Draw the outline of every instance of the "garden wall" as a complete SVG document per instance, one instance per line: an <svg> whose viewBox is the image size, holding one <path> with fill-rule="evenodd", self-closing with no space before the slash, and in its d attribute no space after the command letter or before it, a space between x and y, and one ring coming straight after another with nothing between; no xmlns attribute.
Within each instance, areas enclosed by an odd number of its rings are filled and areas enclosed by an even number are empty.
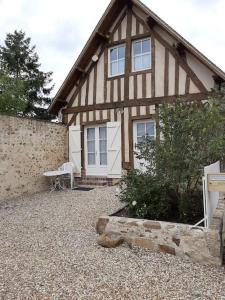
<svg viewBox="0 0 225 300"><path fill-rule="evenodd" d="M189 225L156 221L143 220L119 217L104 216L99 218L96 227L98 234L105 234L110 240L110 235L115 234L122 237L130 246L139 246L150 250L151 251L168 253L174 255L200 263L205 264L221 265L223 254L225 226L224 227L225 215L225 196L221 194L217 208L214 214L210 228L206 229L202 227L193 228L193 226Z"/></svg>
<svg viewBox="0 0 225 300"><path fill-rule="evenodd" d="M65 126L48 122L38 121L33 119L13 117L12 116L0 115L0 198L0 202L5 199L19 196L25 193L34 193L45 190L49 188L49 181L44 177L42 175L44 171L55 169L67 160L67 131Z"/></svg>

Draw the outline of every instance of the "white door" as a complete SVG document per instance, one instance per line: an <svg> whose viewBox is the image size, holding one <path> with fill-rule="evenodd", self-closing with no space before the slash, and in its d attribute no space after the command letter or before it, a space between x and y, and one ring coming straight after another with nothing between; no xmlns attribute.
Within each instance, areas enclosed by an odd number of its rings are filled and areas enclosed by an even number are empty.
<svg viewBox="0 0 225 300"><path fill-rule="evenodd" d="M101 125L103 126L92 126L85 128L85 156L86 174L90 176L92 175L99 176L106 176L107 174L107 164L108 160L107 149L107 129L106 125Z"/></svg>
<svg viewBox="0 0 225 300"><path fill-rule="evenodd" d="M154 139L156 138L156 126L155 121L151 120L138 120L140 121L135 121L133 124L133 135L134 155L134 168L137 169L144 171L145 171L145 160L141 159L138 159L137 156L140 152L138 149L138 144L140 144L146 137Z"/></svg>
<svg viewBox="0 0 225 300"><path fill-rule="evenodd" d="M108 139L107 143L108 155L108 177L111 178L121 178L122 172L122 167L121 146L121 123L119 122L111 122L107 123L107 133Z"/></svg>
<svg viewBox="0 0 225 300"><path fill-rule="evenodd" d="M81 127L79 126L70 126L69 129L69 161L73 163L74 167L75 178L76 177L81 177Z"/></svg>

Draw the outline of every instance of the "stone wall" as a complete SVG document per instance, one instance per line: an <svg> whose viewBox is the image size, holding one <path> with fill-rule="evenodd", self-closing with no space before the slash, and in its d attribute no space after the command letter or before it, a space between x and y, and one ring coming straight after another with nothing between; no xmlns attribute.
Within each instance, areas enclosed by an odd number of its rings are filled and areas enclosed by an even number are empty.
<svg viewBox="0 0 225 300"><path fill-rule="evenodd" d="M223 221L224 217L225 204L224 195L221 195L219 201L218 206L213 218L212 224L208 230L202 227L195 227L189 225L156 221L143 220L119 217L104 216L99 218L96 227L98 233L103 235L110 239L110 235L116 235L121 237L131 246L139 246L150 250L151 251L168 253L174 255L190 260L204 264L222 265L223 249L223 243L224 239L222 233L225 229Z"/></svg>
<svg viewBox="0 0 225 300"><path fill-rule="evenodd" d="M45 190L49 188L49 180L42 176L44 171L55 169L67 160L67 131L65 126L48 122L33 120L35 119L22 118L0 115L0 201L22 195L25 193L34 193Z"/></svg>

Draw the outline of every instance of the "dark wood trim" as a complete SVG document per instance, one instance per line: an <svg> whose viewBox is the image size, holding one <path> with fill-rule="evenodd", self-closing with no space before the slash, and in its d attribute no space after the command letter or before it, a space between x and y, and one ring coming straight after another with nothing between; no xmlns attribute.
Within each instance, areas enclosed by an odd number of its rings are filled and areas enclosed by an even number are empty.
<svg viewBox="0 0 225 300"><path fill-rule="evenodd" d="M138 87L137 82L137 75L132 76L134 77L134 82L133 80L134 84L134 88L133 86L134 92L134 99L137 99L137 91Z"/></svg>
<svg viewBox="0 0 225 300"><path fill-rule="evenodd" d="M129 99L129 79L131 68L131 39L132 21L132 9L130 8L128 8L127 13L127 23L126 42L126 48L125 67L125 78L124 95L124 99L125 101Z"/></svg>
<svg viewBox="0 0 225 300"><path fill-rule="evenodd" d="M142 98L146 98L146 81L147 77L146 79L146 73L143 73L142 76Z"/></svg>
<svg viewBox="0 0 225 300"><path fill-rule="evenodd" d="M164 82L164 95L167 96L168 96L169 90L169 52L167 48L165 48L165 69L164 73L165 71L164 75L165 73Z"/></svg>
<svg viewBox="0 0 225 300"><path fill-rule="evenodd" d="M93 121L96 122L96 111L93 111Z"/></svg>
<svg viewBox="0 0 225 300"><path fill-rule="evenodd" d="M126 43L126 39L122 39L119 41L113 41L109 42L106 46L108 49L115 46L119 45L124 44Z"/></svg>
<svg viewBox="0 0 225 300"><path fill-rule="evenodd" d="M129 122L128 127L129 143L129 161L132 168L133 164L133 159L134 161L133 156L133 131L132 114L132 109L133 108L129 107Z"/></svg>
<svg viewBox="0 0 225 300"><path fill-rule="evenodd" d="M177 59L176 58L175 65L175 95L177 95L178 97L179 93L179 72L180 74L179 69L179 64Z"/></svg>
<svg viewBox="0 0 225 300"><path fill-rule="evenodd" d="M114 80L110 81L110 102L113 103L114 101Z"/></svg>
<svg viewBox="0 0 225 300"><path fill-rule="evenodd" d="M89 122L89 119L90 111L86 113L86 122Z"/></svg>
<svg viewBox="0 0 225 300"><path fill-rule="evenodd" d="M121 28L121 22L118 28L118 40L121 40L122 39L122 32L121 31L122 28ZM122 21L121 21L122 22Z"/></svg>
<svg viewBox="0 0 225 300"><path fill-rule="evenodd" d="M86 107L88 105L89 93L89 79L90 75L87 76L86 88L85 103Z"/></svg>
<svg viewBox="0 0 225 300"><path fill-rule="evenodd" d="M133 72L132 71L130 75L138 75L147 74L151 74L152 73L152 69L147 69L149 70L145 70Z"/></svg>
<svg viewBox="0 0 225 300"><path fill-rule="evenodd" d="M125 77L125 74L121 75L120 75L109 77L106 79L109 81L113 81L117 79L120 79Z"/></svg>
<svg viewBox="0 0 225 300"><path fill-rule="evenodd" d="M71 119L67 125L67 128L72 125L73 125L76 120L76 118L78 114L78 112L74 113L74 114Z"/></svg>
<svg viewBox="0 0 225 300"><path fill-rule="evenodd" d="M82 87L79 91L78 96L78 106L81 106L81 95Z"/></svg>
<svg viewBox="0 0 225 300"><path fill-rule="evenodd" d="M179 64L190 77L195 84L202 93L207 92L207 90L203 83L201 81L194 72L188 65L185 60L181 57L179 55L176 50L171 46L155 31L154 30L154 35L157 40L165 47L168 49L175 59L176 61L177 59Z"/></svg>
<svg viewBox="0 0 225 300"><path fill-rule="evenodd" d="M136 24L136 35L138 35L140 31L139 32L140 28L140 24L135 16Z"/></svg>
<svg viewBox="0 0 225 300"><path fill-rule="evenodd" d="M149 26L144 22L146 21L143 21L133 10L133 14L137 20L144 28L144 32L147 31L149 31Z"/></svg>
<svg viewBox="0 0 225 300"><path fill-rule="evenodd" d="M109 49L105 48L104 53L104 100L105 104L107 100L107 86L108 70L108 50Z"/></svg>
<svg viewBox="0 0 225 300"><path fill-rule="evenodd" d="M148 31L147 33L139 34L136 35L131 37L132 42L136 40L143 39L151 38L151 35Z"/></svg>
<svg viewBox="0 0 225 300"><path fill-rule="evenodd" d="M96 99L97 87L97 62L94 67L94 76L93 91L93 105L97 104L96 103Z"/></svg>
<svg viewBox="0 0 225 300"><path fill-rule="evenodd" d="M122 143L121 143L122 159L122 165L125 161L125 134L124 130L125 132L124 119L124 113L122 113L121 116L121 137Z"/></svg>
<svg viewBox="0 0 225 300"><path fill-rule="evenodd" d="M114 109L114 120L116 123L118 118L116 109Z"/></svg>
<svg viewBox="0 0 225 300"><path fill-rule="evenodd" d="M134 120L138 121L139 120L147 120L145 119L155 120L156 118L156 114L144 114L146 115L133 116L131 117L132 121Z"/></svg>
<svg viewBox="0 0 225 300"><path fill-rule="evenodd" d="M100 121L104 120L103 115L103 110L100 110Z"/></svg>
<svg viewBox="0 0 225 300"><path fill-rule="evenodd" d="M186 75L185 91L186 94L189 94L190 90L190 76Z"/></svg>
<svg viewBox="0 0 225 300"><path fill-rule="evenodd" d="M108 117L107 119L99 120L96 121L82 122L82 126L87 126L85 127L90 126L92 126L97 125L95 126L104 124L111 121L110 120Z"/></svg>
<svg viewBox="0 0 225 300"><path fill-rule="evenodd" d="M113 36L118 28L121 27L121 24L123 20L126 16L126 11L125 11L118 20L118 21L114 28L113 29L112 34L111 32L111 37L113 40Z"/></svg>
<svg viewBox="0 0 225 300"><path fill-rule="evenodd" d="M68 124L68 114L62 114L62 123L66 125Z"/></svg>
<svg viewBox="0 0 225 300"><path fill-rule="evenodd" d="M81 132L81 169L84 170L85 168L85 152L84 137L84 126L82 126L83 120L83 116L82 112L80 116Z"/></svg>
<svg viewBox="0 0 225 300"><path fill-rule="evenodd" d="M151 36L152 55L152 70L151 85L151 95L154 99L155 95L155 38L153 34Z"/></svg>
<svg viewBox="0 0 225 300"><path fill-rule="evenodd" d="M128 100L121 102L105 103L93 105L77 107L68 108L63 110L64 115L65 114L69 114L79 112L84 112L96 110L110 109L114 109L128 107L139 106L154 105L169 102L167 103L172 103L178 100L179 98L179 101L199 101L206 100L214 95L211 91L207 93L195 93L191 94L181 95L179 97L175 96L159 97L135 99Z"/></svg>
<svg viewBox="0 0 225 300"><path fill-rule="evenodd" d="M148 104L146 107L146 114L149 115L150 115L150 106Z"/></svg>
<svg viewBox="0 0 225 300"><path fill-rule="evenodd" d="M160 140L160 127L159 112L159 106L157 103L156 107L155 111L156 111L155 117L156 127L156 139L159 140Z"/></svg>

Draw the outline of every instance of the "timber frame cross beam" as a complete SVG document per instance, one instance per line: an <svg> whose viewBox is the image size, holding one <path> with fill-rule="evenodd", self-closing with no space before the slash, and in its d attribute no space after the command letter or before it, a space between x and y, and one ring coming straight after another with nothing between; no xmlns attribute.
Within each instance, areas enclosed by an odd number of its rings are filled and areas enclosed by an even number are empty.
<svg viewBox="0 0 225 300"><path fill-rule="evenodd" d="M63 114L69 114L73 113L86 112L96 110L103 110L110 109L123 108L136 106L141 107L139 106L162 104L166 102L171 103L176 102L179 98L179 101L193 102L206 100L213 96L213 93L198 93L194 94L191 94L179 96L180 97L172 96L162 97L146 98L131 100L127 100L123 102L114 102L99 104L97 104L86 106L73 107L69 108L63 110Z"/></svg>

